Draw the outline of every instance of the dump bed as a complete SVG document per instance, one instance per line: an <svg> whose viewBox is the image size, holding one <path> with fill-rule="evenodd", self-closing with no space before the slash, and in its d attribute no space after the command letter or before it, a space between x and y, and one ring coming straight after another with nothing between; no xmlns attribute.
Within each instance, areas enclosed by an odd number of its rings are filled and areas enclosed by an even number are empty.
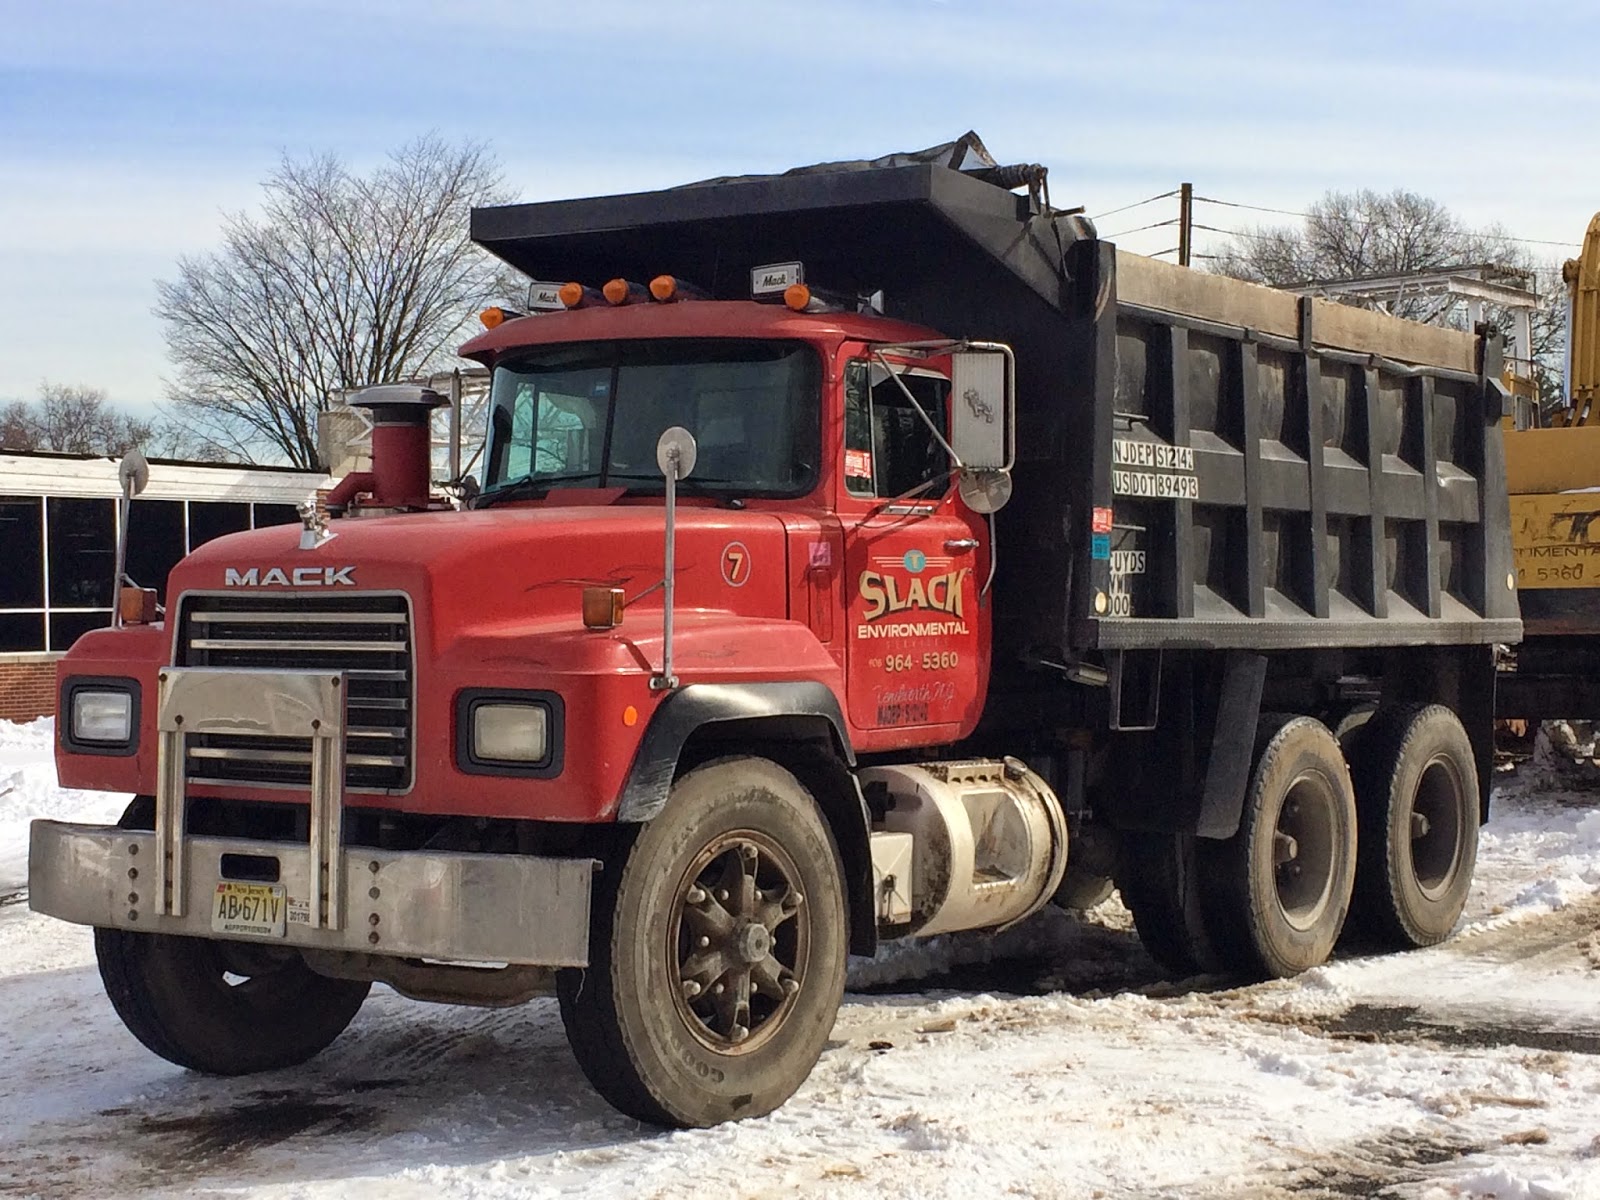
<svg viewBox="0 0 1600 1200"><path fill-rule="evenodd" d="M1074 656L1096 648L1243 648L1486 643L1519 637L1498 421L1504 406L1495 345L1466 335L1192 271L1118 251L1079 219L1044 213L1038 201L934 161L728 180L650 193L475 210L473 239L532 278L591 282L674 273L726 298L744 298L753 265L801 259L814 284L848 293L884 292L887 313L952 335L1009 342L1017 352L1019 452L1014 499L997 517L996 649L1001 658Z"/></svg>

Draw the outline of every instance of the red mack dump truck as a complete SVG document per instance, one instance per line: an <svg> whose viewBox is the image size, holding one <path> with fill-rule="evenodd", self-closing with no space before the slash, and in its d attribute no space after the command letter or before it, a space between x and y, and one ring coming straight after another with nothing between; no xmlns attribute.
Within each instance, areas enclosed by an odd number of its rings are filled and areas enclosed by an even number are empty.
<svg viewBox="0 0 1600 1200"><path fill-rule="evenodd" d="M1049 208L1038 168L995 168L964 141L945 153L619 196L476 210L473 238L534 280L529 315L504 319L461 350L494 372L482 493L462 512L429 500L426 391L374 389L374 469L341 482L328 506L339 517L208 542L171 572L165 618L85 635L60 665L59 772L63 785L136 794L118 827L36 822L29 861L32 908L90 926L115 1010L153 1052L198 1071L242 1073L303 1062L340 1034L376 980L428 1001L510 1005L554 990L581 1069L612 1104L648 1121L692 1127L771 1111L806 1079L836 1018L848 953L871 954L882 939L1005 926L1053 902L1091 904L1116 880L1151 953L1171 971L1284 976L1323 962L1348 923L1371 945L1403 949L1447 937L1469 884L1491 764L1495 644L1519 637L1499 428L1507 401L1496 342L1212 277L1119 252L1082 219Z"/></svg>

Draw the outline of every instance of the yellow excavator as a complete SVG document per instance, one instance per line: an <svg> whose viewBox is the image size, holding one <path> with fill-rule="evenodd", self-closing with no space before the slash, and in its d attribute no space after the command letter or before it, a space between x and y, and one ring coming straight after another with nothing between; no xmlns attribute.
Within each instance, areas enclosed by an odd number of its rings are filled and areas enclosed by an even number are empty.
<svg viewBox="0 0 1600 1200"><path fill-rule="evenodd" d="M1600 719L1600 213L1589 224L1580 256L1564 263L1562 275L1568 291L1566 406L1541 428L1536 404L1518 406L1517 428L1507 428L1504 441L1517 585L1525 636L1501 674L1497 710L1501 717L1515 721L1563 718ZM1512 391L1529 395L1529 380L1512 380Z"/></svg>

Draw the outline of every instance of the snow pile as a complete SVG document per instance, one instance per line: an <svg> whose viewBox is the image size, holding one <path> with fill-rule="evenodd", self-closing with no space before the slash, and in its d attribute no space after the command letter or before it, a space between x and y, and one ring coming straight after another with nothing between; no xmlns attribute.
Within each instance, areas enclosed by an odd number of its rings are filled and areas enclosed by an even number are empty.
<svg viewBox="0 0 1600 1200"><path fill-rule="evenodd" d="M118 794L58 788L53 757L54 718L42 718L26 724L0 721L0 896L25 886L27 871L28 830L31 820L41 818L99 823L115 823L131 797Z"/></svg>

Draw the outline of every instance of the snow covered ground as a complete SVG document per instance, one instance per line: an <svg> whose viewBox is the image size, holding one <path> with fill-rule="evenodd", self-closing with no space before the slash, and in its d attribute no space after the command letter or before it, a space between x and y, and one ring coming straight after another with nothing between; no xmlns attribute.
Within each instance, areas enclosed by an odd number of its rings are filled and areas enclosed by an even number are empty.
<svg viewBox="0 0 1600 1200"><path fill-rule="evenodd" d="M495 1200L515 1196L781 1197L786 1196L1193 1198L1303 1196L1600 1200L1600 797L1571 776L1507 780L1482 839L1479 875L1462 928L1445 947L1389 958L1345 957L1296 980L1243 987L1164 984L1114 900L1083 922L1051 909L1020 930L888 947L877 961L857 963L833 1041L801 1094L771 1117L707 1131L663 1133L616 1115L587 1088L566 1047L553 1001L500 1012L413 1004L381 988L331 1050L300 1070L226 1081L186 1074L145 1052L119 1025L99 987L88 932L33 915L21 901L27 819L41 815L110 820L126 798L57 790L49 757L50 725L0 725L0 898L0 1027L0 1196L109 1197L146 1195Z"/></svg>

